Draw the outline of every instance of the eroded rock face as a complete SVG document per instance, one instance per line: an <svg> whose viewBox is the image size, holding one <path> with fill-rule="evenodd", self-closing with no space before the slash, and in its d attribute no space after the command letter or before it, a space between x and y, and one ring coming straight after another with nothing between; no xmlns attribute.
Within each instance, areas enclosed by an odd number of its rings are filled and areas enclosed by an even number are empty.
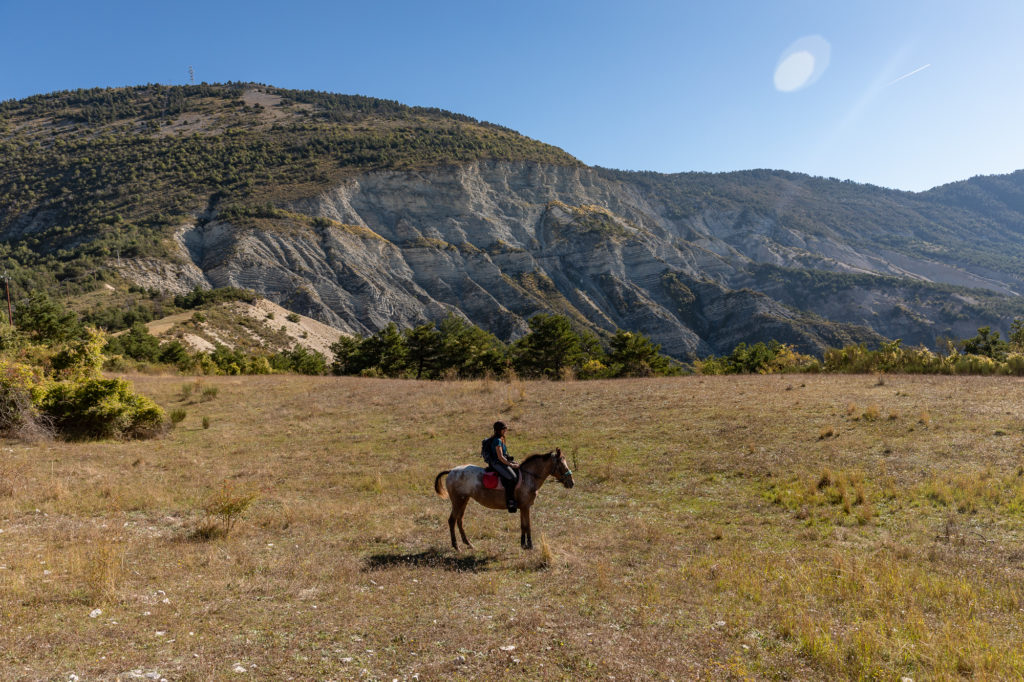
<svg viewBox="0 0 1024 682"><path fill-rule="evenodd" d="M630 184L604 178L594 169L557 167L526 163L486 162L419 172L384 172L362 175L323 194L292 204L293 217L255 226L234 225L214 219L181 233L182 248L210 285L252 288L267 298L347 332L369 334L395 321L402 328L441 318L453 312L509 341L528 332L527 320L538 312L562 313L599 332L620 328L644 332L676 358L727 352L740 340L773 337L814 352L842 340L871 340L876 336L867 329L825 324L753 291L731 291L730 283L753 257L710 231L691 241L679 235L693 230L664 218L648 198ZM791 236L798 249L805 246L798 235Z"/></svg>

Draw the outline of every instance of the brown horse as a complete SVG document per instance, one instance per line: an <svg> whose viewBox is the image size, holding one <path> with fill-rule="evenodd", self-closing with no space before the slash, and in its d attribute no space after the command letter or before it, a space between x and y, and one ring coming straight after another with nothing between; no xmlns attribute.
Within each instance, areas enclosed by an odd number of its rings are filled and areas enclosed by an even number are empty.
<svg viewBox="0 0 1024 682"><path fill-rule="evenodd" d="M505 510L505 493L501 486L494 489L485 488L482 479L485 469L479 466L463 465L450 470L440 472L435 479L435 491L440 497L450 499L452 508L448 521L452 546L458 551L455 529L457 523L463 543L471 549L473 548L465 533L462 519L470 498L490 509ZM551 475L567 488L572 488L574 484L571 472L560 450L556 450L545 454L537 454L527 457L519 467L520 479L516 487L515 496L519 509L521 525L521 546L525 549L533 549L530 524L530 508L546 478ZM442 488L441 477L446 477Z"/></svg>

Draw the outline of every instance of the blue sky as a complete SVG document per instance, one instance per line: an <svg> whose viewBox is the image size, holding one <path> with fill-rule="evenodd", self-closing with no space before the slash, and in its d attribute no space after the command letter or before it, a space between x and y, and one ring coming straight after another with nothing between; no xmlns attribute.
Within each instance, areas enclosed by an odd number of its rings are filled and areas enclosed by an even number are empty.
<svg viewBox="0 0 1024 682"><path fill-rule="evenodd" d="M0 101L63 89L148 83L185 84L192 65L198 82L255 81L286 87L366 95L447 109L501 124L560 147L586 163L624 169L670 172L778 168L916 191L979 174L1005 173L1024 167L1024 3L1018 0L959 2L911 0L837 2L817 1L589 2L406 2L383 0L320 2L193 2L37 2L0 0ZM789 90L811 71L819 71L809 84Z"/></svg>

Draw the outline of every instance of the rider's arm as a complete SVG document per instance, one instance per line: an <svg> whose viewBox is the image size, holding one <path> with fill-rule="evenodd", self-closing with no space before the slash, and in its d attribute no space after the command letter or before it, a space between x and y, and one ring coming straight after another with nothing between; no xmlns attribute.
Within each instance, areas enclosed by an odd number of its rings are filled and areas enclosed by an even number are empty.
<svg viewBox="0 0 1024 682"><path fill-rule="evenodd" d="M498 461L503 465L511 467L515 465L511 462L504 456L502 444L500 441L495 441L495 454Z"/></svg>

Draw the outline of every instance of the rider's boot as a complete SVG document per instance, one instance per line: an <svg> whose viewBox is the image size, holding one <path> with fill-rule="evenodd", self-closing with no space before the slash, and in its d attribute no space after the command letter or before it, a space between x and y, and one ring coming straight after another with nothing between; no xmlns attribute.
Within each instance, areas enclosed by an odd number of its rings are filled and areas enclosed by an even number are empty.
<svg viewBox="0 0 1024 682"><path fill-rule="evenodd" d="M515 490L515 482L512 482L512 485L505 485L506 506L509 513L515 513L517 510L517 505L514 492Z"/></svg>

